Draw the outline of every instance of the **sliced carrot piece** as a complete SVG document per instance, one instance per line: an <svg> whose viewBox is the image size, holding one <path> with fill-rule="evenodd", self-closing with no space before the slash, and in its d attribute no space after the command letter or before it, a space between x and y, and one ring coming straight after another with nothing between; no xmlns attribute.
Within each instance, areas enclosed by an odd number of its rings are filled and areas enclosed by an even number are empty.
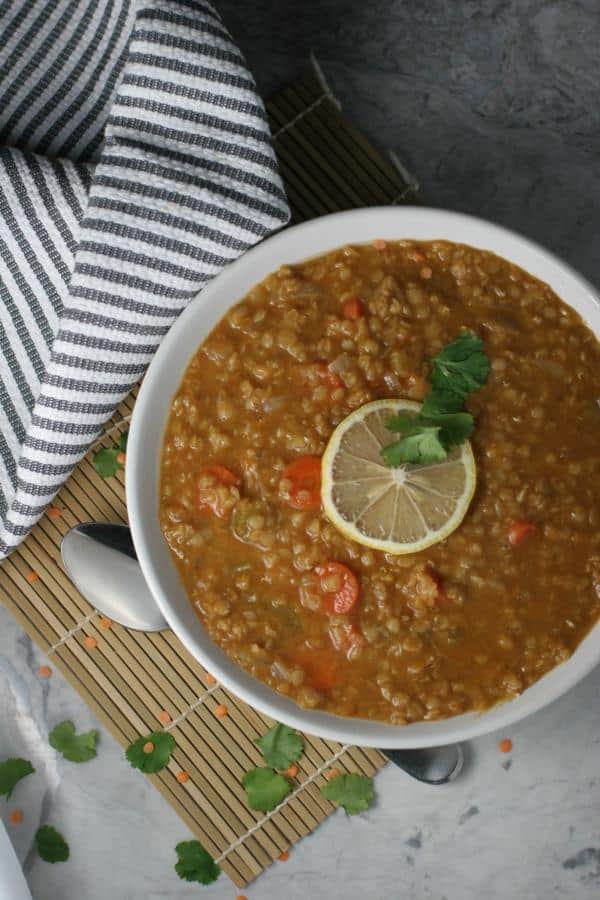
<svg viewBox="0 0 600 900"><path fill-rule="evenodd" d="M286 862L289 858L289 851L284 851L279 855L278 859L282 862Z"/></svg>
<svg viewBox="0 0 600 900"><path fill-rule="evenodd" d="M213 685L217 683L217 679L212 674L208 673L207 672L205 679L208 685Z"/></svg>
<svg viewBox="0 0 600 900"><path fill-rule="evenodd" d="M36 571L32 570L25 575L27 581L31 584L35 583L40 577L39 575Z"/></svg>
<svg viewBox="0 0 600 900"><path fill-rule="evenodd" d="M351 298L344 303L342 309L343 316L348 320L355 321L359 319L365 315L365 310L363 302L358 298Z"/></svg>
<svg viewBox="0 0 600 900"><path fill-rule="evenodd" d="M355 607L359 599L360 587L359 580L349 567L337 561L328 561L316 567L314 571L319 578L319 588L325 599L325 611L339 615L347 614Z"/></svg>
<svg viewBox="0 0 600 900"><path fill-rule="evenodd" d="M99 627L103 629L104 630L110 630L112 626L112 620L106 617L102 617L99 621Z"/></svg>
<svg viewBox="0 0 600 900"><path fill-rule="evenodd" d="M328 780L332 780L341 774L339 769L334 767L334 768L329 769L325 774L325 778Z"/></svg>
<svg viewBox="0 0 600 900"><path fill-rule="evenodd" d="M519 520L512 523L508 530L507 537L511 546L517 546L523 542L528 536L535 532L536 528L535 524L526 520Z"/></svg>
<svg viewBox="0 0 600 900"><path fill-rule="evenodd" d="M15 825L23 823L24 815L22 809L13 809L9 815L9 819L11 823Z"/></svg>
<svg viewBox="0 0 600 900"><path fill-rule="evenodd" d="M512 750L513 746L512 740L505 738L499 742L499 748L502 753L508 753Z"/></svg>
<svg viewBox="0 0 600 900"><path fill-rule="evenodd" d="M166 725L171 721L171 717L170 713L166 710L161 710L158 715L158 719L161 723Z"/></svg>
<svg viewBox="0 0 600 900"><path fill-rule="evenodd" d="M144 744L143 749L144 754L148 755L153 752L154 748L154 744L150 741L149 741Z"/></svg>
<svg viewBox="0 0 600 900"><path fill-rule="evenodd" d="M48 517L55 519L59 518L62 514L62 509L56 506L50 506L48 509Z"/></svg>
<svg viewBox="0 0 600 900"><path fill-rule="evenodd" d="M302 456L289 463L283 470L282 478L291 482L292 486L289 492L289 503L293 508L303 510L319 508L321 501L321 458L314 456Z"/></svg>
<svg viewBox="0 0 600 900"><path fill-rule="evenodd" d="M228 714L228 708L225 704L220 704L215 708L214 712L215 716L219 718L225 718Z"/></svg>
<svg viewBox="0 0 600 900"><path fill-rule="evenodd" d="M50 678L52 674L52 670L48 665L43 665L39 667L38 672L39 676L43 678Z"/></svg>
<svg viewBox="0 0 600 900"><path fill-rule="evenodd" d="M84 644L87 649L93 649L97 647L97 639L93 636L86 636L84 640Z"/></svg>
<svg viewBox="0 0 600 900"><path fill-rule="evenodd" d="M283 773L287 778L294 779L298 774L298 766L293 762Z"/></svg>
<svg viewBox="0 0 600 900"><path fill-rule="evenodd" d="M188 772L184 770L182 770L176 775L176 779L180 784L184 784L188 781L190 777Z"/></svg>

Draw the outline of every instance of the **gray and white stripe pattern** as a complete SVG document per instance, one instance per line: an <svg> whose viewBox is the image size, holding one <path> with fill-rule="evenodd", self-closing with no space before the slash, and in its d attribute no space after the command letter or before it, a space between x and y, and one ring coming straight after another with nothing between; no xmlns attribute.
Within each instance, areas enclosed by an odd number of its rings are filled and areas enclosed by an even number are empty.
<svg viewBox="0 0 600 900"><path fill-rule="evenodd" d="M213 8L203 0L104 0L0 0L0 377L0 557L9 553L27 534L116 407L141 375L174 319L210 279L247 248L287 221L288 210L270 141L264 109L242 57Z"/></svg>

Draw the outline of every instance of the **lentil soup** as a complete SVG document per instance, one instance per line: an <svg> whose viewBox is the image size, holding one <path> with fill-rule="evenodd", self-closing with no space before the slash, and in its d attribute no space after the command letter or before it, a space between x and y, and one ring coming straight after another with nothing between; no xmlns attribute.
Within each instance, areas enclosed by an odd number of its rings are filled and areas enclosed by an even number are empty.
<svg viewBox="0 0 600 900"><path fill-rule="evenodd" d="M572 653L600 615L599 442L600 344L578 316L545 285L511 263L488 252L446 242L377 241L370 245L348 246L271 274L220 320L191 361L172 404L164 439L160 481L160 524L189 597L212 639L245 670L305 707L399 724L443 718L487 707L515 696ZM417 554L393 556L344 538L321 512L319 461L336 426L353 411L372 400L392 398L422 399L428 387L429 360L466 328L480 336L491 361L490 379L467 403L477 422L471 441L477 467L477 490L461 526L443 541Z"/></svg>

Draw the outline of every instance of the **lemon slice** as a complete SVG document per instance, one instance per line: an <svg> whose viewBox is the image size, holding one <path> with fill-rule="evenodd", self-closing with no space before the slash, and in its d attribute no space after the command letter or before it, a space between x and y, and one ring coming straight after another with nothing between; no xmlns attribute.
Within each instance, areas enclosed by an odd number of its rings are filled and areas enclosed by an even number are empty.
<svg viewBox="0 0 600 900"><path fill-rule="evenodd" d="M468 441L450 451L446 460L428 465L405 464L394 469L385 465L380 454L381 449L396 438L385 426L385 420L401 411L418 411L420 404L406 400L383 400L369 403L356 410L339 424L332 435L322 460L322 499L325 513L330 520L346 537L366 546L397 555L418 552L446 538L459 526L468 508L476 486L476 469L471 447Z"/></svg>

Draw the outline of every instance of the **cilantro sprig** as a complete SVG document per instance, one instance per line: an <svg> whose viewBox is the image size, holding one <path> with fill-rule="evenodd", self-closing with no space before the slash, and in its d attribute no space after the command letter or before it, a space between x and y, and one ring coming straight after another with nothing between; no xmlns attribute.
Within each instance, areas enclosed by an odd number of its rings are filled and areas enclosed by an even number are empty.
<svg viewBox="0 0 600 900"><path fill-rule="evenodd" d="M304 747L303 737L297 732L282 723L277 723L263 736L255 741L262 751L267 765L275 769L284 770L301 757Z"/></svg>
<svg viewBox="0 0 600 900"><path fill-rule="evenodd" d="M125 756L132 766L146 773L152 774L162 770L169 763L171 754L176 744L174 737L169 732L154 732L146 736L141 737L128 746Z"/></svg>
<svg viewBox="0 0 600 900"><path fill-rule="evenodd" d="M49 735L49 742L51 746L62 754L64 758L72 762L77 763L88 761L96 757L97 753L96 749L97 731L94 729L80 735L76 735L74 725L70 720L65 720L57 725Z"/></svg>
<svg viewBox="0 0 600 900"><path fill-rule="evenodd" d="M264 812L269 812L277 807L291 791L291 785L287 779L270 768L262 768L258 767L247 772L242 781L250 808Z"/></svg>
<svg viewBox="0 0 600 900"><path fill-rule="evenodd" d="M217 880L221 872L220 868L214 861L212 857L204 847L196 840L181 842L176 846L175 851L178 857L178 861L175 865L175 870L181 879L192 882L198 882L204 885L210 884Z"/></svg>
<svg viewBox="0 0 600 900"><path fill-rule="evenodd" d="M119 470L124 468L126 451L127 447L128 432L124 432L120 436L118 441L114 443L112 448L103 448L94 455L93 464L96 471L102 478L107 478L115 475Z"/></svg>
<svg viewBox="0 0 600 900"><path fill-rule="evenodd" d="M33 774L35 770L30 762L22 758L10 758L0 763L0 795L5 795L8 800L17 783L28 775Z"/></svg>
<svg viewBox="0 0 600 900"><path fill-rule="evenodd" d="M429 464L444 460L452 447L460 445L471 435L474 427L474 417L463 408L469 394L478 390L487 382L490 369L490 361L483 349L482 340L472 332L466 331L445 347L432 360L431 389L424 399L421 409L415 414L404 412L389 418L385 424L387 429L403 436L381 449L381 455L388 466L395 467L404 463L417 464Z"/></svg>
<svg viewBox="0 0 600 900"><path fill-rule="evenodd" d="M321 793L329 800L343 807L348 815L353 815L369 809L374 799L373 778L353 773L343 773L338 775L321 788Z"/></svg>
<svg viewBox="0 0 600 900"><path fill-rule="evenodd" d="M35 835L35 843L39 854L42 859L50 863L64 862L70 857L70 850L68 845L60 833L53 826L47 825L39 827Z"/></svg>

